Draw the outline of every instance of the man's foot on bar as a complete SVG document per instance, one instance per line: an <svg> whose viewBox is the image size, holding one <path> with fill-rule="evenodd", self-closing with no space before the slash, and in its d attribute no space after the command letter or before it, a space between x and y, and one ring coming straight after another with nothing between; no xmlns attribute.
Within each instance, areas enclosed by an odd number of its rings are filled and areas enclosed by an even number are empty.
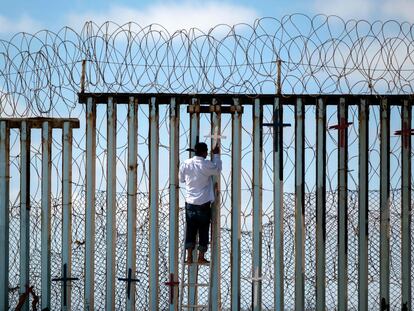
<svg viewBox="0 0 414 311"><path fill-rule="evenodd" d="M198 260L198 264L204 265L202 264L205 264L206 265L210 263L210 261L209 261L203 257L199 257Z"/></svg>

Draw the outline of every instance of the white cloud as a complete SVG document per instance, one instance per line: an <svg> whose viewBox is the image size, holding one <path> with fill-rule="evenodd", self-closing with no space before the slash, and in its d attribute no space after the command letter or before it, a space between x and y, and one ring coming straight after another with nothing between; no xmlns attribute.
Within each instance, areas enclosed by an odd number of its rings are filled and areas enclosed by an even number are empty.
<svg viewBox="0 0 414 311"><path fill-rule="evenodd" d="M350 18L354 19L365 18L369 18L372 12L375 7L374 4L376 3L371 0L350 0L346 1L342 0L315 0L313 6L315 13L321 14L332 15L336 15L343 18Z"/></svg>
<svg viewBox="0 0 414 311"><path fill-rule="evenodd" d="M395 19L400 21L404 21L413 22L414 20L413 12L414 12L414 0L384 0L381 9L383 13L387 18L391 19Z"/></svg>
<svg viewBox="0 0 414 311"><path fill-rule="evenodd" d="M404 21L413 22L414 18L412 13L414 10L414 0L350 0L346 1L340 0L314 0L313 7L314 12L329 15L337 15L346 19L367 19L372 21L375 20L385 20L394 19L398 21Z"/></svg>
<svg viewBox="0 0 414 311"><path fill-rule="evenodd" d="M231 4L224 4L216 2L205 3L194 1L196 2L187 2L183 4L172 3L166 4L157 4L141 9L136 9L120 6L112 6L107 12L99 12L95 11L82 14L70 14L67 18L67 24L76 29L83 27L84 23L88 21L92 21L99 25L107 21L112 21L122 25L128 22L135 22L142 26L146 26L150 24L157 23L163 26L170 32L182 29L198 28L204 31L206 31L215 26L222 23L231 25L244 22L251 23L258 17L258 13L254 9L243 6Z"/></svg>
<svg viewBox="0 0 414 311"><path fill-rule="evenodd" d="M17 18L10 18L0 14L0 33L7 34L5 33L13 34L19 32L24 32L33 33L42 29L42 25L27 15L23 15Z"/></svg>

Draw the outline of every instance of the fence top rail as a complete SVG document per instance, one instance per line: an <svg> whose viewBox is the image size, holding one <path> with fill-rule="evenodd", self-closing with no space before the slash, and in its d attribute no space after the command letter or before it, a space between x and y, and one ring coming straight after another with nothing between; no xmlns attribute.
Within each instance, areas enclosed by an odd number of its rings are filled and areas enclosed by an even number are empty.
<svg viewBox="0 0 414 311"><path fill-rule="evenodd" d="M241 105L252 105L256 99L260 100L261 104L266 105L273 105L275 99L278 97L283 105L294 105L299 98L307 105L315 105L319 99L323 99L327 105L337 105L340 98L344 98L348 105L359 105L362 99L367 100L370 105L379 105L382 99L387 99L389 104L398 106L402 104L404 100L408 100L413 105L414 94L405 95L380 94L372 95L328 94L324 95L318 94L313 95L303 94L285 94L281 95L271 94L185 94L163 93L78 93L78 103L85 104L90 97L95 104L107 104L110 97L115 102L121 104L127 104L132 98L140 104L149 104L151 98L157 98L157 104L162 105L169 105L171 97L183 104L191 104L193 99L197 99L200 105L211 105L214 98L217 105L234 105L233 99L238 98Z"/></svg>
<svg viewBox="0 0 414 311"><path fill-rule="evenodd" d="M26 122L28 127L33 128L42 128L42 124L47 121L52 128L63 128L64 123L69 123L71 128L79 128L80 124L79 119L73 118L53 118L35 117L33 118L0 118L0 122L5 121L7 122L9 128L20 128L22 122Z"/></svg>

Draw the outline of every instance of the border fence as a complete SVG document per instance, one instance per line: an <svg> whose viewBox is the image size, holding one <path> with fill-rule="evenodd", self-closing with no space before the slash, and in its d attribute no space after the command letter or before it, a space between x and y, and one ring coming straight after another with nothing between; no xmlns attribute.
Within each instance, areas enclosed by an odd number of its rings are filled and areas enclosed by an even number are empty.
<svg viewBox="0 0 414 311"><path fill-rule="evenodd" d="M199 140L209 141L216 128L228 138L222 141L223 172L219 182L219 201L215 208L211 254L215 259L213 283L210 290L218 302L211 309L366 310L411 309L412 257L411 195L412 75L412 24L392 22L343 21L339 17L292 15L280 20L269 18L257 20L253 25L218 26L206 34L196 29L170 33L157 24L144 27L131 23L120 26L110 23L99 26L89 22L79 33L67 27L57 32L43 31L33 35L19 33L8 41L0 41L0 174L1 252L10 255L0 260L0 302L3 309L19 307L28 310L29 305L52 309L177 309L179 273L183 234L183 192L176 178L178 163L189 156L185 150ZM208 300L205 292L198 299Z"/></svg>

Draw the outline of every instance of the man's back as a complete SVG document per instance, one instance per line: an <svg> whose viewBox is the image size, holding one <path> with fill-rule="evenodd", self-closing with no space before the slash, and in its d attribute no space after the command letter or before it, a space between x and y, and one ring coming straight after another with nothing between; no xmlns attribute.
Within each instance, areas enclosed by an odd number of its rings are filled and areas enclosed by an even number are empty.
<svg viewBox="0 0 414 311"><path fill-rule="evenodd" d="M180 182L185 183L186 185L186 202L199 205L214 201L214 195L211 176L220 174L221 170L221 161L218 155L214 155L212 161L207 160L203 157L199 156L195 156L185 161L180 168Z"/></svg>

